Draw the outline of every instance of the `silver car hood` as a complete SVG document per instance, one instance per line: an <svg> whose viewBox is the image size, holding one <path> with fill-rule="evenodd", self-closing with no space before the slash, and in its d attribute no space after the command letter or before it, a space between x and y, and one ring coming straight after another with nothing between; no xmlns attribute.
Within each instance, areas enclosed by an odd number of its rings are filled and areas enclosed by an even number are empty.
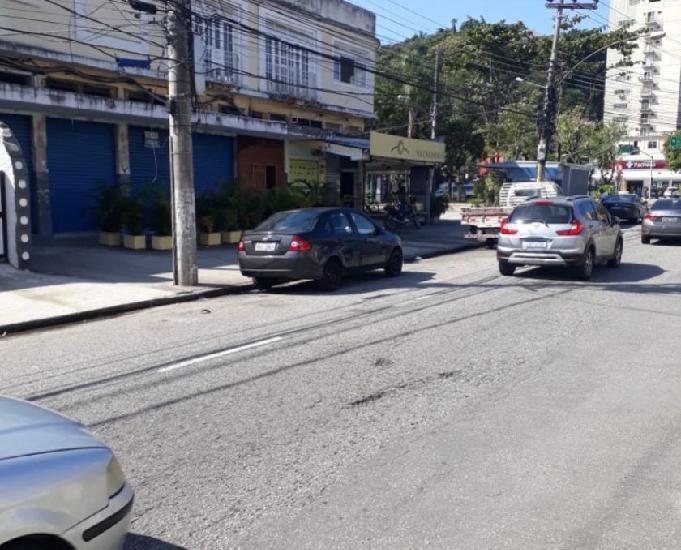
<svg viewBox="0 0 681 550"><path fill-rule="evenodd" d="M17 457L67 450L87 448L100 448L105 446L85 429L82 425L66 417L30 403L0 396L0 460Z"/></svg>

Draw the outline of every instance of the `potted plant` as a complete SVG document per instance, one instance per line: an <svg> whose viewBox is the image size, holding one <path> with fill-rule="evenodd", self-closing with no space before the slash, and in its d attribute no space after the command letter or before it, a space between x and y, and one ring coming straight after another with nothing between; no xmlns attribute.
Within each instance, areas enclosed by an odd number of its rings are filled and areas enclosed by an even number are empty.
<svg viewBox="0 0 681 550"><path fill-rule="evenodd" d="M123 199L120 189L118 185L101 184L98 188L97 205L94 210L94 212L99 230L99 243L104 246L117 247L122 245L121 231L123 222Z"/></svg>
<svg viewBox="0 0 681 550"><path fill-rule="evenodd" d="M152 237L152 250L171 250L173 246L170 200L162 193L158 193L154 198L152 209L152 223L154 234Z"/></svg>
<svg viewBox="0 0 681 550"><path fill-rule="evenodd" d="M242 231L239 227L238 221L238 217L236 209L232 207L228 207L222 210L222 214L225 226L222 232L222 242L225 243L234 244L239 242L242 235Z"/></svg>
<svg viewBox="0 0 681 550"><path fill-rule="evenodd" d="M221 244L222 240L221 233L216 230L216 197L212 191L206 190L197 197L196 207L199 232L199 244L206 246L216 246Z"/></svg>
<svg viewBox="0 0 681 550"><path fill-rule="evenodd" d="M123 216L125 228L124 242L124 246L129 249L138 250L144 250L146 247L146 237L143 232L144 209L143 204L138 198L133 196L125 198L124 216Z"/></svg>

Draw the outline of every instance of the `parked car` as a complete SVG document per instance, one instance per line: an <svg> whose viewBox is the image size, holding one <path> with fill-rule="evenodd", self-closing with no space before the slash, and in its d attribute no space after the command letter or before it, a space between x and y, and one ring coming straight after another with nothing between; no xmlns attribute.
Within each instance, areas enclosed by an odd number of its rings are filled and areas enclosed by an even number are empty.
<svg viewBox="0 0 681 550"><path fill-rule="evenodd" d="M276 213L253 230L245 233L238 246L238 259L241 272L245 276L252 277L258 288L267 289L278 283L291 280L317 280L326 290L333 290L339 287L345 274L382 268L388 276L399 276L403 265L403 253L399 237L376 224L373 220L361 212L350 208L309 208Z"/></svg>
<svg viewBox="0 0 681 550"><path fill-rule="evenodd" d="M619 194L617 195L611 195L603 198L602 203L611 215L633 223L640 223L645 215L647 208L636 194Z"/></svg>
<svg viewBox="0 0 681 550"><path fill-rule="evenodd" d="M664 239L667 238L681 238L681 199L676 198L672 199L658 199L652 206L649 212L645 214L641 230L641 242L644 244L649 244L652 238Z"/></svg>
<svg viewBox="0 0 681 550"><path fill-rule="evenodd" d="M517 267L526 265L541 266L560 266L573 268L582 280L590 280L595 265L606 264L610 267L620 266L623 250L623 237L620 227L603 206L587 196L549 199L534 199L516 207L507 220L502 223L497 251L500 273L505 276L513 275Z"/></svg>
<svg viewBox="0 0 681 550"><path fill-rule="evenodd" d="M664 198L679 198L679 188L673 185L669 185L666 189L663 195Z"/></svg>
<svg viewBox="0 0 681 550"><path fill-rule="evenodd" d="M7 550L116 550L122 549L128 528L133 501L133 493L116 458L110 449L92 435L80 423L26 402L0 396L0 548Z"/></svg>

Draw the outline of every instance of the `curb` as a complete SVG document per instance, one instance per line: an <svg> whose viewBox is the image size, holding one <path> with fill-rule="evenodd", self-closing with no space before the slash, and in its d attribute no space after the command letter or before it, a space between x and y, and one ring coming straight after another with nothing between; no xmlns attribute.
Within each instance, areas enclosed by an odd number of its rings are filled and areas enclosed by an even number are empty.
<svg viewBox="0 0 681 550"><path fill-rule="evenodd" d="M251 284L196 291L159 298L128 303L96 309L10 324L0 325L0 337L13 335L21 333L91 320L115 316L125 313L180 303L185 303L228 295L245 293L256 288Z"/></svg>
<svg viewBox="0 0 681 550"><path fill-rule="evenodd" d="M10 324L0 325L0 337L14 335L26 332L110 317L126 313L181 303L187 303L204 299L210 299L230 295L242 294L255 289L254 284L245 284L221 288L196 291L159 298L123 304L96 309ZM427 259L443 256L478 248L477 244L463 244L455 248L430 252L419 255L405 256L405 263L416 263L418 258Z"/></svg>

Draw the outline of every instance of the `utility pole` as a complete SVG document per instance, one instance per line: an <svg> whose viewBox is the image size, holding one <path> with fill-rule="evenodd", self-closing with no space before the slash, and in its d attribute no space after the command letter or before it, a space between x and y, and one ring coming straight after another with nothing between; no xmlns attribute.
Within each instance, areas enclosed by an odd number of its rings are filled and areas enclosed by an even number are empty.
<svg viewBox="0 0 681 550"><path fill-rule="evenodd" d="M539 121L539 141L537 159L537 181L542 182L545 177L546 165L549 145L553 136L555 127L556 95L555 75L558 58L558 47L564 10L596 10L598 6L598 0L594 0L590 2L583 2L560 0L549 0L546 4L546 8L556 9L554 33L549 65L542 112Z"/></svg>
<svg viewBox="0 0 681 550"><path fill-rule="evenodd" d="M198 278L193 161L191 131L192 107L192 83L193 67L189 53L189 40L191 33L191 0L175 0L167 3L167 30L169 69L168 83L169 89L169 106L170 156L173 240L173 270L174 284L182 286L194 286L198 284Z"/></svg>
<svg viewBox="0 0 681 550"><path fill-rule="evenodd" d="M434 82L433 96L431 114L431 140L435 141L437 138L437 121L439 106L439 91L440 69L440 46L437 46L435 52L435 59ZM427 194L425 207L426 211L426 220L428 224L432 222L431 209L431 199L435 176L435 166L432 166L427 186Z"/></svg>

